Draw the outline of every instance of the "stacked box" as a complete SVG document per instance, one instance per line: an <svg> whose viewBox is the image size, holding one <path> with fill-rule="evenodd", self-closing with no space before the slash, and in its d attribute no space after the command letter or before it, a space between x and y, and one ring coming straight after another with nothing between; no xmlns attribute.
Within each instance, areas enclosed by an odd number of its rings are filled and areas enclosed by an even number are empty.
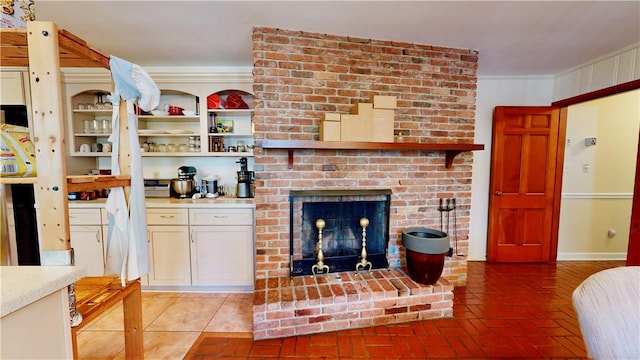
<svg viewBox="0 0 640 360"><path fill-rule="evenodd" d="M319 130L319 141L341 141L341 114L337 113L325 113L323 119L320 123Z"/></svg>
<svg viewBox="0 0 640 360"><path fill-rule="evenodd" d="M391 109L373 109L372 125L371 126L372 132L369 141L376 142L394 142L394 114L395 110Z"/></svg>
<svg viewBox="0 0 640 360"><path fill-rule="evenodd" d="M373 107L376 109L396 109L397 107L397 98L394 96L386 96L374 95L373 98Z"/></svg>
<svg viewBox="0 0 640 360"><path fill-rule="evenodd" d="M341 114L341 141L368 141L368 134L363 129L363 124L361 120L359 115L349 114Z"/></svg>
<svg viewBox="0 0 640 360"><path fill-rule="evenodd" d="M319 126L319 141L344 141L367 142L394 142L394 115L397 101L395 96L381 96L375 95L371 103L359 103L352 107L350 114L330 113L325 113L324 117Z"/></svg>

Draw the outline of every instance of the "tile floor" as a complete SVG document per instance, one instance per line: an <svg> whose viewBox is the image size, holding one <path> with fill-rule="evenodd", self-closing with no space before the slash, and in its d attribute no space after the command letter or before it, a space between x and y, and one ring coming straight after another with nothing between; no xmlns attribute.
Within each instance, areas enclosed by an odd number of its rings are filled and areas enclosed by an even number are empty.
<svg viewBox="0 0 640 360"><path fill-rule="evenodd" d="M571 302L571 293L579 283L595 272L613 267L624 266L624 262L604 261L560 262L556 264L489 264L482 262L468 262L468 286L454 289L454 318L420 321L358 329L350 329L328 333L255 341L250 338L241 338L203 332L187 355L186 359L349 359L430 359L434 358L477 359L583 359L587 356Z"/></svg>
<svg viewBox="0 0 640 360"><path fill-rule="evenodd" d="M251 337L252 325L252 306L253 294L241 293L227 294L207 293L143 292L142 297L145 359L182 359L203 332L222 336ZM78 354L80 359L125 359L124 348L123 319L122 305L114 307L84 327L78 334Z"/></svg>

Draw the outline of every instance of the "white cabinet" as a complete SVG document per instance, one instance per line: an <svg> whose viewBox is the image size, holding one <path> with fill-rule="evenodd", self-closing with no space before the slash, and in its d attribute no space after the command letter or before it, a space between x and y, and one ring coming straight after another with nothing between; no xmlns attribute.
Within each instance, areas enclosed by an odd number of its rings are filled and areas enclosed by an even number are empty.
<svg viewBox="0 0 640 360"><path fill-rule="evenodd" d="M190 209L191 253L192 285L208 285L229 286L247 288L253 288L254 265L253 209Z"/></svg>
<svg viewBox="0 0 640 360"><path fill-rule="evenodd" d="M146 209L148 228L148 243L150 266L149 274L142 280L144 285L159 288L172 288L210 290L252 290L254 285L254 212L253 208L215 207L208 208L202 207L195 208L150 207ZM108 229L108 220L105 209L87 207L83 205L78 207L71 206L69 210L71 237L71 244L74 249L76 264L87 267L88 276L103 276L106 250L105 245Z"/></svg>
<svg viewBox="0 0 640 360"><path fill-rule="evenodd" d="M254 138L253 140L254 129L252 120L253 110L253 95L246 92L233 90L218 91L216 94L225 102L231 93L240 95L245 103L249 106L249 109L207 109L208 115L207 120L209 151L216 156L238 156L249 157L253 156L253 152Z"/></svg>
<svg viewBox="0 0 640 360"><path fill-rule="evenodd" d="M23 76L21 72L0 71L0 104L5 105L25 105L25 95L23 83Z"/></svg>
<svg viewBox="0 0 640 360"><path fill-rule="evenodd" d="M148 277L149 286L191 285L190 263L189 236L188 226L168 226L148 225L149 241L150 271Z"/></svg>
<svg viewBox="0 0 640 360"><path fill-rule="evenodd" d="M109 156L110 152L97 151L91 145L99 143L101 147L108 142L107 139L110 135L112 114L111 103L108 102L106 95L109 92L105 89L90 90L83 91L71 97L69 104L70 108L69 125L70 152L72 156ZM85 151L83 144L89 148Z"/></svg>
<svg viewBox="0 0 640 360"><path fill-rule="evenodd" d="M141 148L145 148L142 157L253 157L253 141L252 109L207 109L200 105L200 98L208 95L191 93L180 90L161 88L160 106L152 112L141 112L138 116L138 131ZM94 89L80 91L70 97L68 102L70 123L69 127L71 155L78 157L107 157L111 153L103 150L111 131L112 104L107 101L107 91L100 89L97 83ZM231 93L239 93L249 106L253 106L253 95L239 90L226 90L218 92L223 100ZM161 110L170 105L184 109L188 114L172 115ZM223 151L233 147L236 151L241 143L245 146L246 151L238 152ZM214 143L219 143L221 147L214 147Z"/></svg>
<svg viewBox="0 0 640 360"><path fill-rule="evenodd" d="M188 217L188 209L147 208L150 267L150 271L148 275L148 282L150 286L186 286L191 285L189 236Z"/></svg>
<svg viewBox="0 0 640 360"><path fill-rule="evenodd" d="M207 151L206 147L201 147L203 127L199 113L199 96L186 92L169 89L161 89L160 105L150 113L143 113L139 115L139 134L141 145L146 149L142 156L148 157L201 156ZM163 110L169 106L183 109L187 114L182 113L173 115Z"/></svg>
<svg viewBox="0 0 640 360"><path fill-rule="evenodd" d="M192 241L191 248L193 285L253 286L253 238L251 229L245 226L191 226L191 235Z"/></svg>
<svg viewBox="0 0 640 360"><path fill-rule="evenodd" d="M98 208L77 208L75 209L69 209L69 217L71 245L74 251L75 264L79 266L83 266L87 268L87 276L104 276L104 247L103 234L101 222L101 210Z"/></svg>

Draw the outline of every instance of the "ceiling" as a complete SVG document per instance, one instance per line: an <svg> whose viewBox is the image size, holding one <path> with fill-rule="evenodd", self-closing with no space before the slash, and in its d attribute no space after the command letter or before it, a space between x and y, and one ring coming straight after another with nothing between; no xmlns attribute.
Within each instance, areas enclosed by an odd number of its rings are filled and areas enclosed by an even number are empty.
<svg viewBox="0 0 640 360"><path fill-rule="evenodd" d="M640 42L640 1L602 1L596 2L574 1L271 1L76 1L36 0L36 20L52 21L104 51L143 66L252 67L251 31L254 25L365 38L474 49L479 51L479 75L552 75Z"/></svg>

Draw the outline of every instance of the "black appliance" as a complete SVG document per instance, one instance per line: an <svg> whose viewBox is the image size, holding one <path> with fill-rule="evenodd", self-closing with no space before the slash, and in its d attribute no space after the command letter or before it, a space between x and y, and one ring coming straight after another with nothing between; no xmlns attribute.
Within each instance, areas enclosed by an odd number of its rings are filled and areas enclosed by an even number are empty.
<svg viewBox="0 0 640 360"><path fill-rule="evenodd" d="M247 161L247 157L243 157L236 163L240 163L241 170L237 172L237 183L236 196L239 198L250 198L253 196L251 188L252 186L253 172L248 172Z"/></svg>
<svg viewBox="0 0 640 360"><path fill-rule="evenodd" d="M40 265L40 255L38 239L36 212L34 206L35 202L35 198L32 184L10 184L13 203L13 210L15 222L16 248L18 263L13 265ZM0 111L2 111L2 117L7 124L28 127L27 107L23 105L0 105Z"/></svg>

